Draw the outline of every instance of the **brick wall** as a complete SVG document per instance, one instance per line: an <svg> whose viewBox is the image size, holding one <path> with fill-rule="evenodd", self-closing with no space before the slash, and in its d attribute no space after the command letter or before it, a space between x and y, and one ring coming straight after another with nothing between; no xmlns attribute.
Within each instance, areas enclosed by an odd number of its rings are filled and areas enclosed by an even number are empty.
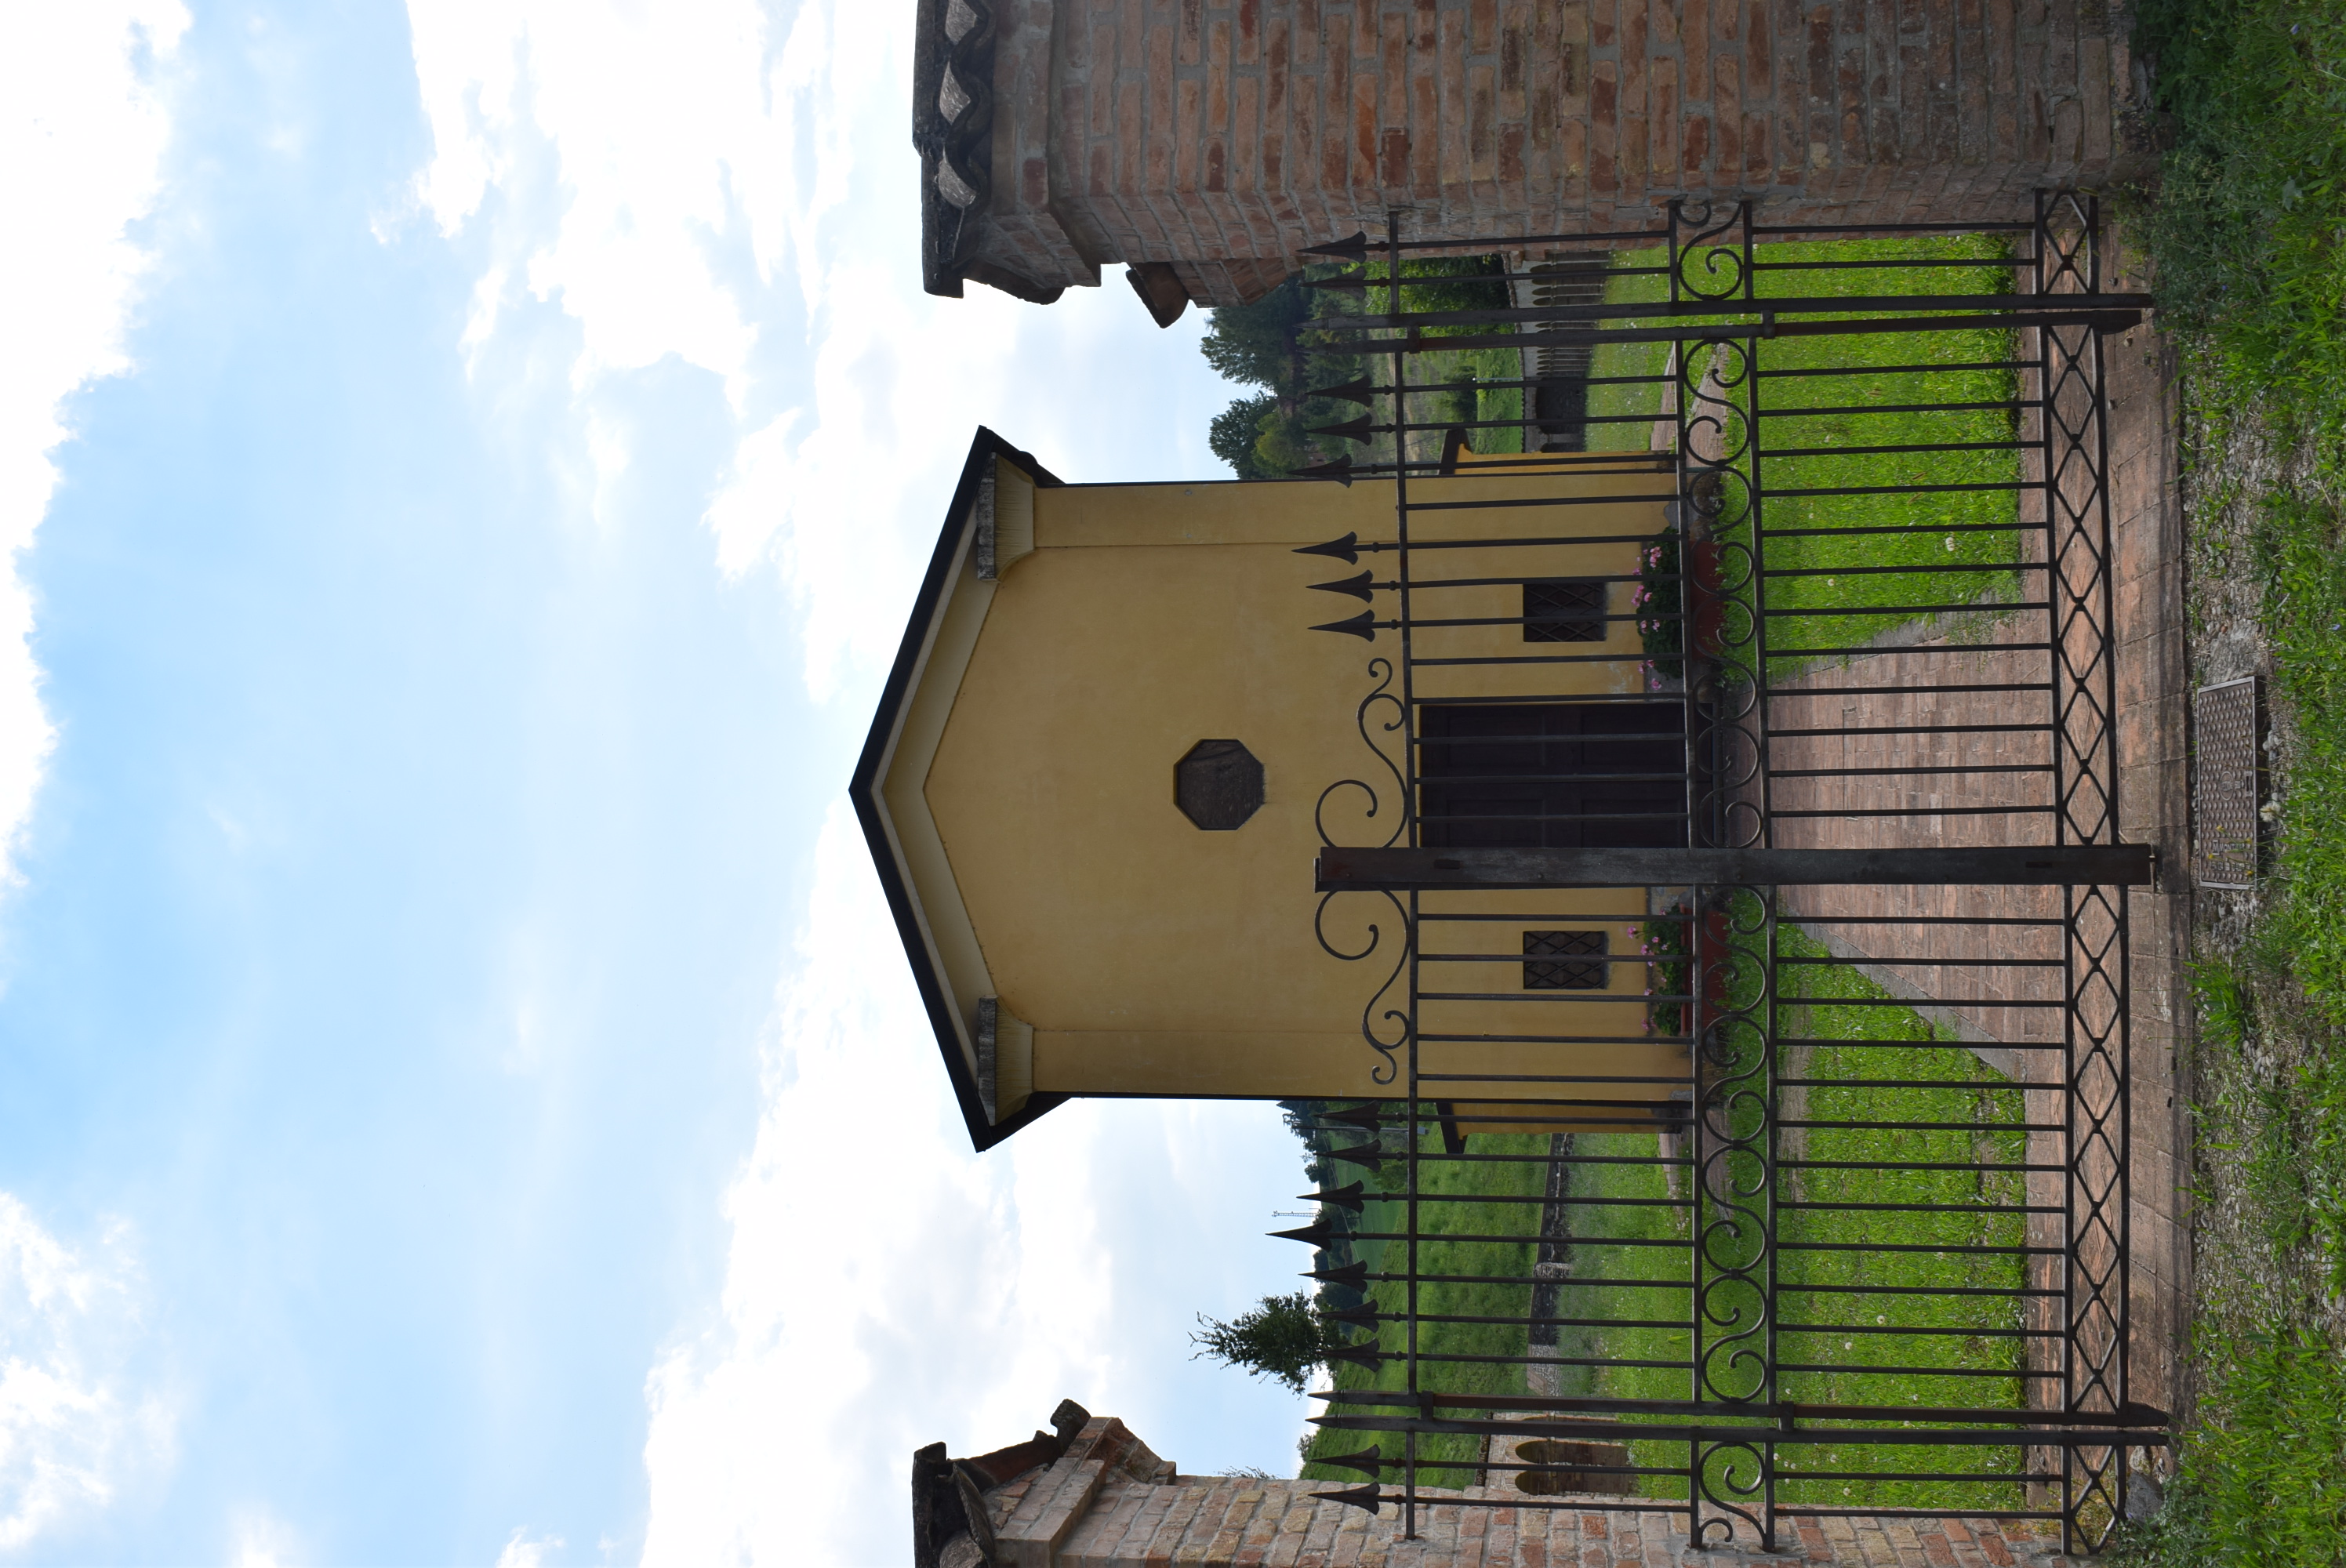
<svg viewBox="0 0 2346 1568"><path fill-rule="evenodd" d="M1588 231L1655 223L1672 197L1764 197L1766 222L1913 221L2021 215L2036 186L2096 182L2125 171L2133 157L2117 134L2134 75L2115 8L2088 0L996 0L990 193L970 256L1027 280L1036 296L1097 280L1101 263L1167 263L1206 304L1250 298L1293 269L1298 249L1381 224L1388 209L1407 209L1413 234L1477 236ZM922 25L950 15L966 0L931 3Z"/></svg>
<svg viewBox="0 0 2346 1568"><path fill-rule="evenodd" d="M1388 1503L1373 1512L1325 1495L1342 1487L1321 1481L1179 1475L1113 1418L1087 1418L1056 1456L999 1481L992 1477L1008 1465L969 1461L969 1502L985 1516L974 1529L931 1533L916 1525L916 1568L1731 1568L1788 1563L1997 1568L2060 1563L2057 1540L1992 1521L1854 1516L1785 1521L1776 1555L1760 1553L1747 1526L1739 1542L1692 1548L1682 1514L1618 1508L1619 1497L1541 1498L1533 1502L1503 1489L1421 1490L1415 1539L1404 1539L1399 1506Z"/></svg>

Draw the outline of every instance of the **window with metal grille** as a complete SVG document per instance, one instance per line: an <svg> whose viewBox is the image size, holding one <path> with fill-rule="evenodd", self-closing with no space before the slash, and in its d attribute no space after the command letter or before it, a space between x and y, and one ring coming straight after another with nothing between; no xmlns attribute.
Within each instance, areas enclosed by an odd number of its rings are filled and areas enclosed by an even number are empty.
<svg viewBox="0 0 2346 1568"><path fill-rule="evenodd" d="M1523 934L1525 989L1603 990L1607 984L1607 933L1603 931L1525 931Z"/></svg>
<svg viewBox="0 0 2346 1568"><path fill-rule="evenodd" d="M1688 841L1689 784L1683 702L1608 699L1578 703L1464 702L1423 704L1419 709L1421 845L1427 848L1684 847Z"/></svg>
<svg viewBox="0 0 2346 1568"><path fill-rule="evenodd" d="M1528 581L1524 584L1523 632L1525 642L1603 642L1606 637L1606 584L1597 579L1556 579Z"/></svg>

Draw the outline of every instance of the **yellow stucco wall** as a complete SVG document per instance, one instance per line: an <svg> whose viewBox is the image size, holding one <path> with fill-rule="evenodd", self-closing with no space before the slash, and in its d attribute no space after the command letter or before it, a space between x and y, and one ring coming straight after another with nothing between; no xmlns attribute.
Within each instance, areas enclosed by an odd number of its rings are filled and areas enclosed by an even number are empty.
<svg viewBox="0 0 2346 1568"><path fill-rule="evenodd" d="M1394 1092L1372 1079L1382 1060L1361 1037L1362 1011L1388 972L1396 931L1385 909L1383 954L1356 964L1330 958L1313 935L1313 803L1330 782L1352 776L1379 782L1385 815L1368 823L1349 793L1330 808L1330 830L1343 842L1380 840L1400 802L1355 728L1355 705L1372 687L1368 662L1398 651L1392 632L1371 644L1308 628L1359 611L1359 601L1307 588L1359 569L1292 550L1346 534L1390 538L1394 516L1387 485L1209 484L1074 485L1035 492L1033 551L947 613L947 632L971 640L951 692L918 692L912 710L941 724L917 786L950 871L957 918L1003 1007L1033 1027L1032 1088L1081 1094L1341 1097ZM1474 1071L1661 1073L1682 1070L1682 1054L1643 1042L1642 974L1620 966L1615 1003L1570 993L1542 993L1539 1003L1429 1003L1426 1031L1618 1035L1622 1044L1583 1046L1493 1044L1472 1048ZM1568 484L1588 504L1530 508L1544 536L1621 542L1540 551L1446 550L1420 556L1419 580L1631 572L1635 545L1662 526L1656 474L1578 475ZM1204 738L1240 739L1265 766L1267 804L1238 831L1201 832L1173 804L1174 763ZM1524 926L1428 926L1429 955L1518 952L1521 928L1609 924L1617 952L1646 904L1643 890L1526 895ZM1421 697L1627 688L1623 664L1450 667L1420 681ZM1515 617L1521 589L1504 584L1420 592L1419 618ZM1517 627L1495 625L1420 632L1420 656L1520 655L1527 650ZM1421 481L1415 498L1556 495L1551 477ZM1327 912L1330 941L1357 947L1382 900L1345 894ZM1494 514L1429 512L1413 523L1421 542L1482 537ZM1521 993L1520 962L1429 967L1471 976L1462 989ZM1652 1088L1572 1091L1650 1101ZM1392 556L1363 555L1362 565L1388 576ZM915 780L891 778L887 792L900 798ZM1631 649L1635 634L1619 626L1614 647Z"/></svg>

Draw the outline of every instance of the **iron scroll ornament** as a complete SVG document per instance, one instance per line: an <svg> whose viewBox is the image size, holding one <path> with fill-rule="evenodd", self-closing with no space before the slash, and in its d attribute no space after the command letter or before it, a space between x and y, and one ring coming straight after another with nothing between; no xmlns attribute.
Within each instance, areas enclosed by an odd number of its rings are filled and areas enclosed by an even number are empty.
<svg viewBox="0 0 2346 1568"><path fill-rule="evenodd" d="M1380 1015L1378 1009L1404 972L1414 942L1414 931L1406 908L1393 892L1385 890L1373 895L1386 900L1399 923L1401 938L1391 972L1364 1004L1361 1026L1362 1036L1382 1060L1371 1073L1372 1082L1381 1086L1393 1083L1399 1074L1398 1052L1408 1044L1413 1023L1407 1011L1388 1007ZM1413 813L1405 774L1370 731L1372 709L1380 710L1379 729L1389 735L1399 730L1407 745L1407 708L1391 689L1395 667L1382 657L1371 659L1366 671L1377 682L1356 708L1356 727L1366 747L1391 776L1400 809L1392 829L1377 848L1392 847L1406 833ZM1331 892L1321 896L1313 919L1315 939L1325 952L1342 962L1362 962L1376 952L1384 939L1381 924L1366 925L1366 943L1354 952L1330 942L1323 924L1330 903L1342 893ZM1376 819L1383 804L1376 789L1362 779L1343 779L1326 787L1314 805L1314 825L1323 847L1339 847L1323 820L1326 805L1340 790L1357 789L1368 799L1363 818ZM1380 1033L1379 1024L1400 1026L1397 1037L1387 1041ZM1382 718L1382 710L1390 708L1391 718Z"/></svg>
<svg viewBox="0 0 2346 1568"><path fill-rule="evenodd" d="M1748 847L1760 842L1765 831L1753 789L1760 769L1760 585L1753 546L1753 414L1739 404L1756 385L1750 346L1739 339L1717 336L1682 343L1678 361L1679 497L1678 514L1688 676L1698 699L1692 729L1708 767L1695 808L1698 833L1716 847Z"/></svg>
<svg viewBox="0 0 2346 1568"><path fill-rule="evenodd" d="M1750 203L1744 200L1727 205L1724 217L1715 217L1719 205L1708 200L1678 200L1671 204L1672 237L1671 281L1684 295L1694 300L1724 301L1748 296L1752 267L1747 250L1749 238L1720 243L1722 238L1748 222ZM1682 229L1691 231L1681 240L1677 232Z"/></svg>
<svg viewBox="0 0 2346 1568"><path fill-rule="evenodd" d="M1697 1399L1729 1403L1768 1403L1774 1397L1770 1287L1772 1191L1770 972L1772 956L1770 899L1766 889L1716 887L1700 891L1694 901L1694 1050L1698 1077L1695 1140ZM1769 1492L1772 1454L1740 1440L1699 1442L1691 1457L1697 1497L1718 1515L1695 1520L1694 1544L1709 1545L1713 1531L1731 1543L1739 1519L1759 1533L1763 1549L1773 1549Z"/></svg>
<svg viewBox="0 0 2346 1568"><path fill-rule="evenodd" d="M1381 657L1371 659L1366 671L1378 684L1362 699L1356 710L1356 727L1366 747L1391 776L1402 809L1386 838L1373 847L1389 848L1400 840L1411 823L1412 812L1404 773L1369 731L1370 710L1382 705L1390 708L1393 717L1379 726L1385 734L1406 729L1407 713L1402 699L1390 689L1395 669L1390 661ZM1381 802L1377 790L1363 779L1344 778L1324 788L1314 806L1314 826L1323 846L1340 847L1328 830L1324 819L1325 805L1339 790L1359 789L1369 800L1363 817L1372 819L1380 815Z"/></svg>
<svg viewBox="0 0 2346 1568"><path fill-rule="evenodd" d="M1763 1523L1760 1515L1769 1512L1767 1492L1770 1468L1770 1458L1751 1441L1728 1440L1698 1443L1694 1467L1701 1502L1719 1512L1719 1517L1698 1517L1691 1543L1697 1551L1712 1546L1714 1531L1718 1544L1734 1544L1736 1534L1735 1520L1742 1520L1759 1537L1761 1551L1774 1551L1772 1518Z"/></svg>
<svg viewBox="0 0 2346 1568"><path fill-rule="evenodd" d="M1706 889L1698 902L1695 1007L1698 1027L1694 1048L1698 1078L1695 1131L1698 1159L1697 1312L1705 1331L1697 1363L1702 1398L1734 1402L1766 1399L1771 1380L1765 1341L1770 1169L1768 1156L1770 1112L1767 974L1771 943L1767 893L1752 888Z"/></svg>

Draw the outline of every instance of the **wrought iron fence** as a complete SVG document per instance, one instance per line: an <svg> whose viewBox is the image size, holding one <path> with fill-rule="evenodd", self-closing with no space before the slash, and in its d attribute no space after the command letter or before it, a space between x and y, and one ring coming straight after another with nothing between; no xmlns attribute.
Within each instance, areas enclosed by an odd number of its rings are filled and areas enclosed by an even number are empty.
<svg viewBox="0 0 2346 1568"><path fill-rule="evenodd" d="M1971 228L1798 229L1684 205L1657 231L1415 245L1401 230L1324 249L1318 285L1361 300L1314 329L1374 371L1328 392L1368 411L1334 430L1374 458L1321 463L1309 477L1392 484L1392 534L1303 551L1362 569L1313 586L1367 605L1321 629L1369 641L1358 728L1373 761L1321 795L1320 934L1330 953L1370 965L1362 1031L1394 1097L1329 1114L1361 1178L1323 1190L1361 1254L1320 1277L1364 1294L1319 1423L1366 1444L1321 1460L1362 1474L1349 1502L1422 1507L1682 1508L1696 1543L1749 1535L1772 1549L1788 1518L1901 1512L2042 1519L2090 1549L2120 1512L2129 1453L2165 1442L2165 1415L2131 1401L2127 1382L2127 895L2153 865L2119 837L2101 339L2138 321L2147 300L2105 290L2093 200L2048 193L2030 221ZM1476 249L1507 256L1504 309L1413 311L1408 259ZM1570 400L1584 423L1577 450L1490 451ZM1538 351L1568 346L1589 356L1578 399L1541 398ZM1525 350L1523 378L1461 377L1459 354ZM1514 411L1433 407L1465 387L1517 392ZM1605 290L1518 285L1602 270Z"/></svg>

